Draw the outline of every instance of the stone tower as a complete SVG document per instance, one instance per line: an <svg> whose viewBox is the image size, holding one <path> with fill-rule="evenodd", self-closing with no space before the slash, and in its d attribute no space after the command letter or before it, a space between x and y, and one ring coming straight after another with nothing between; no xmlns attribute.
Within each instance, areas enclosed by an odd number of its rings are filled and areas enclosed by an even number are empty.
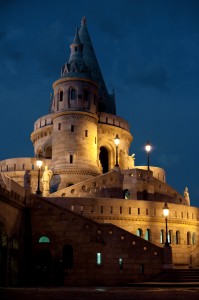
<svg viewBox="0 0 199 300"><path fill-rule="evenodd" d="M116 134L119 134L122 146L120 150L119 157L121 167L126 167L125 159L128 158L128 153L132 137L129 130L128 122L115 115L115 95L109 95L91 42L84 17L82 20L80 29L76 31L73 42L70 46L71 52L68 60L61 69L61 77L53 83L53 92L50 114L42 117L35 122L34 131L31 136L34 147L35 155L49 159L48 166L53 170L54 176L54 184L60 189L64 188L70 185L111 170L114 166L115 162L115 151L114 138Z"/></svg>

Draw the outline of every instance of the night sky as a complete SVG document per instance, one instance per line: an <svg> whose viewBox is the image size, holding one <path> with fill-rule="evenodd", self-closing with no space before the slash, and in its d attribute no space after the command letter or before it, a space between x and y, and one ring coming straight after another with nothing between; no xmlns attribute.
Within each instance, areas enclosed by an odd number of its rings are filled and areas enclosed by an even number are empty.
<svg viewBox="0 0 199 300"><path fill-rule="evenodd" d="M198 183L199 163L199 129L198 122L199 100L199 0L102 0L98 1L90 0L62 1L40 0L0 0L0 81L1 115L0 121L1 133L0 159L19 157L30 157L34 156L30 135L33 130L33 125L36 120L49 112L50 98L52 91L52 83L60 77L60 68L68 60L70 43L72 43L76 27L80 26L82 16L86 15L88 28L97 57L108 89L111 94L113 88L116 94L117 114L129 121L134 139L129 154L135 153L135 165L146 165L146 157L144 146L149 139L153 148L150 158L152 165L161 167L166 170L167 182L182 194L186 186L188 186L192 205L199 206L199 187Z"/></svg>

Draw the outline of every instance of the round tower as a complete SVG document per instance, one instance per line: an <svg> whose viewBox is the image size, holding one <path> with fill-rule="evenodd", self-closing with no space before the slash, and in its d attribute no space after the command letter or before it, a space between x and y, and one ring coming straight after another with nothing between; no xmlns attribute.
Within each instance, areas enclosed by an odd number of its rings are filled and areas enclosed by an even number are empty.
<svg viewBox="0 0 199 300"><path fill-rule="evenodd" d="M78 30L76 30L75 38L70 47L71 53L68 62L62 67L61 74L61 78L54 82L53 87L54 93L51 106L51 114L47 116L50 118L49 131L49 135L41 132L46 130L46 120L44 126L40 126L42 121L35 123L35 130L31 137L35 147L35 153L38 155L48 156L51 160L49 166L54 172L53 184L59 188L63 188L67 186L100 174L97 155L97 130L98 118L97 114L98 100L98 83L93 80L90 75L90 68L84 62L82 52L82 45L79 37ZM39 123L39 128L36 127Z"/></svg>

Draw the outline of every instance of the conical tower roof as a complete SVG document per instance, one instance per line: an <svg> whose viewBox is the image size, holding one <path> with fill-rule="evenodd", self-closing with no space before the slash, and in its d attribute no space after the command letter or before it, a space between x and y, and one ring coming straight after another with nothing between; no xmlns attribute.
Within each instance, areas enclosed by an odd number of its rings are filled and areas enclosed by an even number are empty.
<svg viewBox="0 0 199 300"><path fill-rule="evenodd" d="M82 45L82 49L83 59L87 67L89 67L91 74L92 79L98 82L99 86L99 111L101 112L105 112L113 114L115 114L115 103L113 95L109 95L102 75L96 56L87 28L86 22L86 18L84 17L83 17L81 22L81 26L79 30L79 37L81 41Z"/></svg>

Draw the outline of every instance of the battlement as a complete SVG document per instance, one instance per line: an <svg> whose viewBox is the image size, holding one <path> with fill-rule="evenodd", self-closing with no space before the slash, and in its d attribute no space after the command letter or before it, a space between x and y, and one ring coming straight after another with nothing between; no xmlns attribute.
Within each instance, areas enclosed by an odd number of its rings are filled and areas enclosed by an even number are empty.
<svg viewBox="0 0 199 300"><path fill-rule="evenodd" d="M106 113L98 113L99 120L99 124L100 123L116 126L120 128L124 129L128 131L130 130L129 123L125 120L122 118L115 115L110 114Z"/></svg>

